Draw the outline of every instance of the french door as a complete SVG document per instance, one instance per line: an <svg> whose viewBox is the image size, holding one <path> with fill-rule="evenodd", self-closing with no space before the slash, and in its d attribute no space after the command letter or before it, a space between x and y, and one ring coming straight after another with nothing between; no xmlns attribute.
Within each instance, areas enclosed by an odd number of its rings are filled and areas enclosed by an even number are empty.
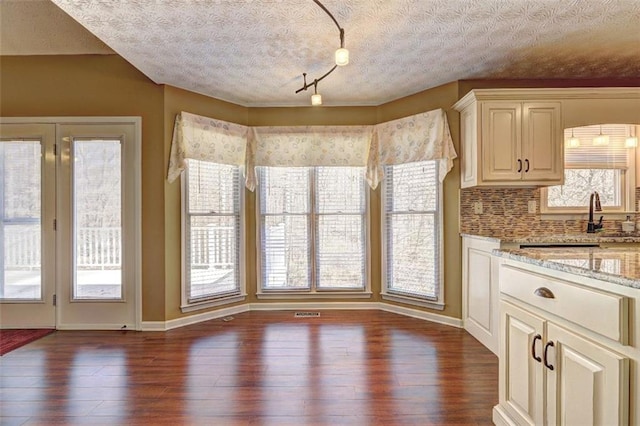
<svg viewBox="0 0 640 426"><path fill-rule="evenodd" d="M128 122L119 120L88 123L84 120L38 124L1 124L2 195L3 219L1 232L4 276L0 286L0 320L3 328L20 327L44 327L64 329L134 329L138 327L139 260L139 122L134 119Z"/></svg>

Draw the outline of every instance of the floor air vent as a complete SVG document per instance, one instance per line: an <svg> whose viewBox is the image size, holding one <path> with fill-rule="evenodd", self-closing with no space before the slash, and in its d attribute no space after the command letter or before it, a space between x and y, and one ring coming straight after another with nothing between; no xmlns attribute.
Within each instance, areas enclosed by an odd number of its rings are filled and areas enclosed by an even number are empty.
<svg viewBox="0 0 640 426"><path fill-rule="evenodd" d="M311 317L320 317L320 313L318 312L295 312L294 317L298 318Z"/></svg>

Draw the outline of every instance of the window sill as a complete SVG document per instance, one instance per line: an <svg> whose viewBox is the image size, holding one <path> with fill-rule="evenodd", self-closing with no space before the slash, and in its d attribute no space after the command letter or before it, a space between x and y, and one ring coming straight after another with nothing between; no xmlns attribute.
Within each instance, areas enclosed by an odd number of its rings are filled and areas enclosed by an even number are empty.
<svg viewBox="0 0 640 426"><path fill-rule="evenodd" d="M210 299L205 301L189 304L181 306L182 313L192 312L218 306L239 302L246 300L246 294L239 294L237 295L232 295L214 299Z"/></svg>
<svg viewBox="0 0 640 426"><path fill-rule="evenodd" d="M383 300L386 300L406 304L438 310L444 310L445 306L444 303L434 301L430 301L413 297L395 294L383 293L381 295Z"/></svg>
<svg viewBox="0 0 640 426"><path fill-rule="evenodd" d="M332 291L330 292L318 292L312 293L304 292L306 293L296 292L265 292L257 293L257 298L266 300L271 299L294 299L298 300L307 299L357 299L372 298L372 292L368 291L360 291L356 292L350 291Z"/></svg>
<svg viewBox="0 0 640 426"><path fill-rule="evenodd" d="M588 220L588 213L566 212L542 212L540 215L541 220ZM625 220L627 216L635 216L636 212L634 210L629 212L594 212L594 218L597 222L600 216L604 216L605 219L610 220Z"/></svg>

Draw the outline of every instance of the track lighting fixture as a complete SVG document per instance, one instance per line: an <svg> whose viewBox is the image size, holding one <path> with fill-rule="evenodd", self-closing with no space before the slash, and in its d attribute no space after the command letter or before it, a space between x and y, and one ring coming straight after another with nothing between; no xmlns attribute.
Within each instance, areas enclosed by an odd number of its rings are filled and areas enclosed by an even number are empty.
<svg viewBox="0 0 640 426"><path fill-rule="evenodd" d="M349 62L349 51L344 46L344 30L339 24L335 18L327 8L318 0L313 0L333 21L336 25L338 27L340 40L340 47L335 52L335 65L330 70L320 77L313 80L313 82L307 83L306 77L307 73L303 73L303 86L294 93L298 93L302 91L306 91L309 87L314 86L314 93L311 98L311 102L313 106L322 105L322 99L321 95L317 93L317 87L318 83L334 71L339 66L346 66Z"/></svg>

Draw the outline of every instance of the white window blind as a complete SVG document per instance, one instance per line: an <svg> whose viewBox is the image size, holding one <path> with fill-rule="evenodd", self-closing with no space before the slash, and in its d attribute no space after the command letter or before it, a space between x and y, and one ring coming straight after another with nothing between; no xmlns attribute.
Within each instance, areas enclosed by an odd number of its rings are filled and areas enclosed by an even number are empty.
<svg viewBox="0 0 640 426"><path fill-rule="evenodd" d="M241 184L239 167L189 159L186 178L185 267L186 303L195 303L228 295L240 294L240 217L241 203L240 194Z"/></svg>
<svg viewBox="0 0 640 426"><path fill-rule="evenodd" d="M318 288L364 288L366 243L365 224L366 201L364 168L342 167L317 167L315 176L316 188L315 192L316 230L315 246L316 250L316 279Z"/></svg>
<svg viewBox="0 0 640 426"><path fill-rule="evenodd" d="M313 291L326 290L363 290L365 286L366 242L366 205L364 167L261 167L257 169L259 174L260 242L260 269L262 290L299 290Z"/></svg>
<svg viewBox="0 0 640 426"><path fill-rule="evenodd" d="M626 169L628 165L627 157L630 153L635 154L635 151L625 147L625 140L628 135L629 129L628 125L605 124L599 125L578 127L573 129L565 129L564 135L565 139L565 168L589 169L594 168L602 169L609 168ZM594 145L593 140L599 135L601 130L603 135L608 136L610 142L606 145ZM572 130L574 137L580 141L580 146L576 147L571 147L568 141L572 134Z"/></svg>
<svg viewBox="0 0 640 426"><path fill-rule="evenodd" d="M435 301L440 297L440 237L441 233L439 196L440 192L437 161L422 162L385 166L384 219L384 228L386 267L386 291L390 294L398 294Z"/></svg>

